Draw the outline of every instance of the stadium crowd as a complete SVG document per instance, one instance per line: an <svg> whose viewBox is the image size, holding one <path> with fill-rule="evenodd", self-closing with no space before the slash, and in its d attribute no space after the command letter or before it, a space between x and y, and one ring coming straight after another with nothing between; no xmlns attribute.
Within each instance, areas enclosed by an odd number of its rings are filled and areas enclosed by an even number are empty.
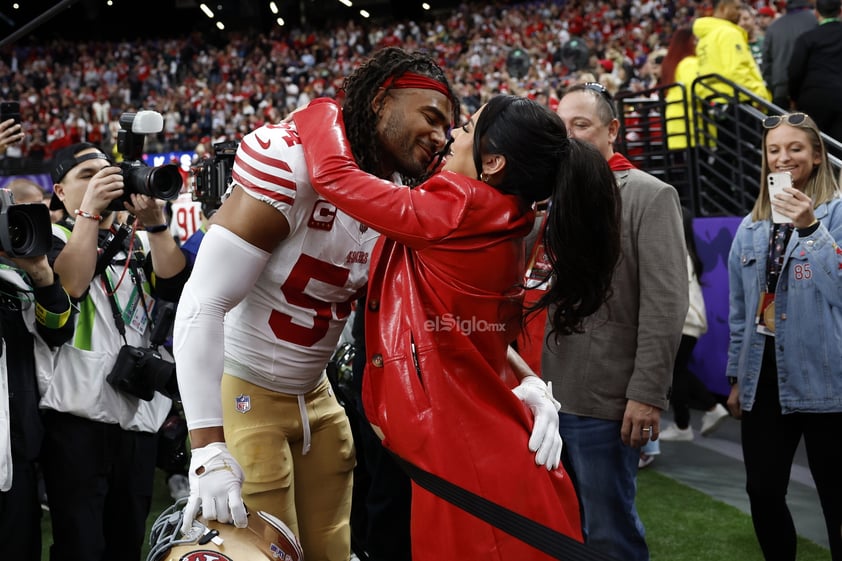
<svg viewBox="0 0 842 561"><path fill-rule="evenodd" d="M519 4L497 3L464 4L455 12L418 22L388 22L367 27L351 20L320 31L280 28L257 34L230 32L226 44L214 44L197 32L183 38L154 38L118 42L20 41L0 54L0 98L20 100L26 139L7 155L47 159L64 146L83 140L113 148L121 112L140 109L158 110L165 118L164 132L146 146L149 152L192 150L198 145L240 138L263 123L278 120L290 110L314 98L335 95L346 75L366 56L381 46L398 45L408 50L423 49L434 53L460 97L465 115L470 115L495 92L526 94L553 106L564 87L586 72L613 89L642 89L653 85L655 79L647 61L647 54L667 45L674 29L690 23L695 15L708 12L711 6L691 1L646 0L585 2L546 1Z"/></svg>

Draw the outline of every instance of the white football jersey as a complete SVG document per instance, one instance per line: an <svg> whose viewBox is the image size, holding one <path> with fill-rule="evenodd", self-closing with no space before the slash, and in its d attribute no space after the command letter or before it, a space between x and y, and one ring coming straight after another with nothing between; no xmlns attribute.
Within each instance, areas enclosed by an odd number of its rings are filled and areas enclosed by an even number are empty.
<svg viewBox="0 0 842 561"><path fill-rule="evenodd" d="M312 188L303 152L293 123L264 126L247 135L238 148L232 172L232 181L250 195L271 205L287 218L290 226L290 234L276 249L248 296L227 314L225 322L226 372L267 388L287 393L310 391L315 386L336 345L355 298L362 295L367 281L371 253L378 235L321 198Z"/></svg>
<svg viewBox="0 0 842 561"><path fill-rule="evenodd" d="M182 193L171 204L172 218L170 226L170 232L177 240L179 244L184 244L202 225L202 216L201 203L193 200L191 193Z"/></svg>

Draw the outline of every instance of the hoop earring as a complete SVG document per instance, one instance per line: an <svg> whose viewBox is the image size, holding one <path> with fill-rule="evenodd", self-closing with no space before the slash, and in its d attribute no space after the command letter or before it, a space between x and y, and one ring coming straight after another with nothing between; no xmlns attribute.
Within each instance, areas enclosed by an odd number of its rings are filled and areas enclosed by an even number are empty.
<svg viewBox="0 0 842 561"><path fill-rule="evenodd" d="M479 178L480 180L481 181L487 183L488 181L488 176L486 175L487 174L481 173Z"/></svg>

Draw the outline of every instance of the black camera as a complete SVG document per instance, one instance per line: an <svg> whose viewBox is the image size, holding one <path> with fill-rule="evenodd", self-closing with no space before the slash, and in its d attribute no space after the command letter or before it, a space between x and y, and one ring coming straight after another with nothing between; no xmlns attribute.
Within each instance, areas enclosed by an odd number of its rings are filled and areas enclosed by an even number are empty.
<svg viewBox="0 0 842 561"><path fill-rule="evenodd" d="M146 134L157 134L163 130L163 116L155 111L140 111L136 113L128 112L121 115L119 121L121 129L118 133L117 148L124 160L119 163L124 180L124 195L110 202L108 209L114 210L124 210L123 202L130 202L129 194L141 194L164 200L174 200L181 190L183 181L177 165L173 164L151 167L142 161L143 146Z"/></svg>
<svg viewBox="0 0 842 561"><path fill-rule="evenodd" d="M152 400L156 391L174 400L179 399L175 364L164 359L156 349L168 337L174 321L175 309L173 305L163 304L159 312L150 337L150 348L143 348L125 344L120 350L113 368L105 380L116 389L145 401Z"/></svg>
<svg viewBox="0 0 842 561"><path fill-rule="evenodd" d="M177 399L178 395L178 390L174 364L163 359L160 354L154 348L142 348L129 345L124 345L120 350L114 366L106 378L107 382L120 391L146 401L151 401L157 391L170 398Z"/></svg>
<svg viewBox="0 0 842 561"><path fill-rule="evenodd" d="M0 250L4 251L9 257L31 257L44 255L50 250L52 242L51 223L48 206L41 203L15 204L12 193L5 189L0 189Z"/></svg>
<svg viewBox="0 0 842 561"><path fill-rule="evenodd" d="M221 205L222 199L228 188L231 178L231 174L239 142L235 141L218 142L213 145L214 155L212 159L204 159L190 169L194 179L192 190L192 199L201 203L204 214L208 216Z"/></svg>

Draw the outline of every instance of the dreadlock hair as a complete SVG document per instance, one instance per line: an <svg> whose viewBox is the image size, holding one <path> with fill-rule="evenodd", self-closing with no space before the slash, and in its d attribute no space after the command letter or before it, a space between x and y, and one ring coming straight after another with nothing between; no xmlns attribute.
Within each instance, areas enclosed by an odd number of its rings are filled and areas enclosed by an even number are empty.
<svg viewBox="0 0 842 561"><path fill-rule="evenodd" d="M380 176L383 172L380 154L381 150L376 134L379 113L372 108L372 101L388 78L398 78L407 72L411 72L426 76L444 84L447 88L452 106L451 122L458 122L460 111L458 98L452 89L443 71L430 56L421 52L410 53L396 47L390 47L378 51L346 78L343 84L344 95L343 112L346 133L354 156L361 170Z"/></svg>

